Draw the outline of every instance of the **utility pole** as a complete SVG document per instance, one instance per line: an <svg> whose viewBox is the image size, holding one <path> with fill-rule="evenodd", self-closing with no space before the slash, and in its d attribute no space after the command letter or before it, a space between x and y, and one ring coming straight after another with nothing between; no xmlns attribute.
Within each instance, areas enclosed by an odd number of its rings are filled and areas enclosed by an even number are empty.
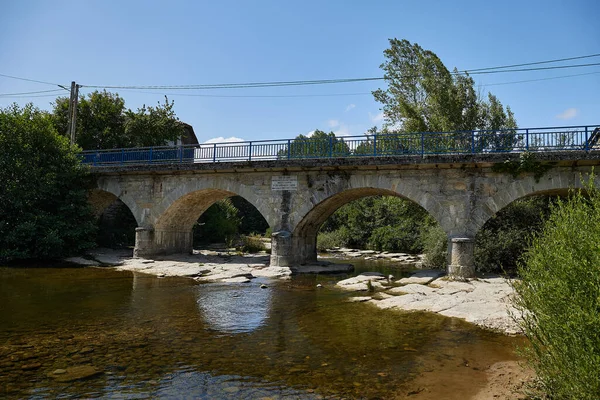
<svg viewBox="0 0 600 400"><path fill-rule="evenodd" d="M74 81L72 81L71 85L69 105L68 112L68 123L67 134L70 138L70 142L72 145L75 144L76 130L77 108L78 102L78 93L80 86Z"/></svg>

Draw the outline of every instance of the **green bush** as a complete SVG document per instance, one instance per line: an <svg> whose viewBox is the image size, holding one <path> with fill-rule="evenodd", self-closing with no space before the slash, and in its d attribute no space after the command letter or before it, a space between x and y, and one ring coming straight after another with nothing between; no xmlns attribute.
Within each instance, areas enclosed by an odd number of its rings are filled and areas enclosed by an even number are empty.
<svg viewBox="0 0 600 400"><path fill-rule="evenodd" d="M548 216L552 197L544 196L536 196L515 201L500 211L493 217L489 219L476 236L475 250L474 254L476 267L479 272L500 272L515 273L518 264L527 248L531 234L539 232Z"/></svg>
<svg viewBox="0 0 600 400"><path fill-rule="evenodd" d="M350 239L350 233L347 227L342 226L342 227L334 231L328 232L319 232L317 238L317 251L323 252L328 249L336 247L347 247Z"/></svg>
<svg viewBox="0 0 600 400"><path fill-rule="evenodd" d="M421 240L423 244L423 252L425 253L425 257L423 261L423 265L428 268L446 268L447 262L447 247L448 239L446 233L437 225L425 227L421 234Z"/></svg>
<svg viewBox="0 0 600 400"><path fill-rule="evenodd" d="M522 281L514 285L518 296L514 303L523 315L521 324L530 343L523 352L536 371L542 390L552 399L600 399L600 192L590 185L585 196L578 191L568 200L559 200L551 209L551 214L540 234L535 237L519 268Z"/></svg>
<svg viewBox="0 0 600 400"><path fill-rule="evenodd" d="M255 235L250 235L248 236L242 236L242 242L241 251L248 253L256 253L267 250L263 242L261 236Z"/></svg>
<svg viewBox="0 0 600 400"><path fill-rule="evenodd" d="M238 211L233 204L231 200L228 198L216 202L205 211L194 226L194 242L207 243L220 243L224 242L227 246L231 247L238 233L240 224L240 218L238 215Z"/></svg>
<svg viewBox="0 0 600 400"><path fill-rule="evenodd" d="M422 248L418 232L414 229L407 229L405 220L400 225L390 226L384 226L374 229L370 237L367 245L369 249L381 251L401 252L410 253L416 253L420 252Z"/></svg>

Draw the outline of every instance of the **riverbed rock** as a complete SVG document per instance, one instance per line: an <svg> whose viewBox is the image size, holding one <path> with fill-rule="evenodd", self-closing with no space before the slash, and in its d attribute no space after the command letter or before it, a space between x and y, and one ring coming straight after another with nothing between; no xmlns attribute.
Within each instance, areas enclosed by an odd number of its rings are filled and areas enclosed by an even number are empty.
<svg viewBox="0 0 600 400"><path fill-rule="evenodd" d="M50 373L48 376L60 382L69 382L91 378L102 374L103 372L95 367L90 365L83 365L79 366L70 367L66 368L65 372L60 374Z"/></svg>
<svg viewBox="0 0 600 400"><path fill-rule="evenodd" d="M221 282L226 283L246 283L250 282L250 279L248 277L244 276L237 276L239 277L235 277L223 279L222 278Z"/></svg>
<svg viewBox="0 0 600 400"><path fill-rule="evenodd" d="M363 302L370 301L372 298L369 296L354 296L356 297L352 297L348 298L347 302Z"/></svg>
<svg viewBox="0 0 600 400"><path fill-rule="evenodd" d="M86 259L82 257L68 257L70 258L65 258L64 261L74 264L80 265L83 266L98 266L100 265L99 261Z"/></svg>
<svg viewBox="0 0 600 400"><path fill-rule="evenodd" d="M428 286L419 284L410 284L389 289L385 293L392 294L408 293L379 300L375 296L372 303L382 309L399 309L411 311L426 311L438 313L445 316L460 318L484 328L500 331L510 335L522 331L513 317L517 313L510 303L510 297L514 295L511 282L500 278L494 278L487 280L471 280L467 282L459 282L442 279L438 279Z"/></svg>
<svg viewBox="0 0 600 400"><path fill-rule="evenodd" d="M389 289L387 293L395 295L407 294L416 293L425 294L429 294L434 293L435 289L425 285L419 284L407 284L409 285L400 286Z"/></svg>
<svg viewBox="0 0 600 400"><path fill-rule="evenodd" d="M336 285L337 286L345 290L354 291L369 291L369 280L371 283L371 287L375 290L380 290L384 288L383 284L380 282L386 280L386 278L383 274L375 273L370 273L366 272L368 273L363 273L357 276L339 281Z"/></svg>
<svg viewBox="0 0 600 400"><path fill-rule="evenodd" d="M445 273L444 271L436 270L422 270L412 274L410 277L399 279L396 283L404 285L411 284L419 284L426 285L430 283L436 279L444 275Z"/></svg>
<svg viewBox="0 0 600 400"><path fill-rule="evenodd" d="M324 262L316 262L318 263L305 265L293 266L290 268L293 274L320 274L343 273L350 272L354 270L354 266L351 264L343 264Z"/></svg>

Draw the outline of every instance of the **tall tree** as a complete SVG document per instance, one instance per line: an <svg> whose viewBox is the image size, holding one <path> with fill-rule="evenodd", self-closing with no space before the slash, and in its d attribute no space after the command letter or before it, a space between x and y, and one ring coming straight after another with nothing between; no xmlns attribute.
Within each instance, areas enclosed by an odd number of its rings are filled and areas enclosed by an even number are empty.
<svg viewBox="0 0 600 400"><path fill-rule="evenodd" d="M515 129L517 125L510 108L505 109L495 96L489 94L488 99L482 99L475 90L474 81L469 75L459 73L455 68L451 74L436 54L406 40L390 39L390 48L384 51L386 60L381 66L385 73L384 77L388 85L387 89L379 89L373 92L375 99L382 104L385 120L385 128L391 132L461 132L482 129L492 130L482 142L486 146L508 146L515 140L514 133L510 138L504 133L499 141L493 138L500 129ZM444 138L447 142L440 142L441 137L436 137L432 143L427 143L429 147L458 145L468 136L455 134Z"/></svg>
<svg viewBox="0 0 600 400"><path fill-rule="evenodd" d="M174 142L185 134L184 128L173 110L174 103L166 98L164 104L159 103L154 107L144 105L136 111L126 109L124 99L115 93L94 91L86 96L81 95L78 104L77 127L76 141L84 150L155 146L165 145L169 142ZM68 123L68 99L60 96L54 103L54 124L59 132L66 132Z"/></svg>
<svg viewBox="0 0 600 400"><path fill-rule="evenodd" d="M17 104L0 110L0 194L0 262L18 259L54 258L76 253L81 250L93 246L95 223L87 199L88 172L86 167L81 164L77 156L77 148L69 146L67 139L57 133L48 114L30 105L20 108Z"/></svg>

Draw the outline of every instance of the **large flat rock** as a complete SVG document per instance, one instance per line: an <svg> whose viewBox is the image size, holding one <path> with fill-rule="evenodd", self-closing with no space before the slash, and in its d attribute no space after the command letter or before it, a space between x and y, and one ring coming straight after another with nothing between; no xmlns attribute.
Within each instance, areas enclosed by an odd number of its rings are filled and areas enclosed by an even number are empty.
<svg viewBox="0 0 600 400"><path fill-rule="evenodd" d="M421 284L426 285L430 283L436 279L444 275L445 273L444 271L436 270L422 270L413 274L409 277L400 279L396 283L405 285L410 284Z"/></svg>

